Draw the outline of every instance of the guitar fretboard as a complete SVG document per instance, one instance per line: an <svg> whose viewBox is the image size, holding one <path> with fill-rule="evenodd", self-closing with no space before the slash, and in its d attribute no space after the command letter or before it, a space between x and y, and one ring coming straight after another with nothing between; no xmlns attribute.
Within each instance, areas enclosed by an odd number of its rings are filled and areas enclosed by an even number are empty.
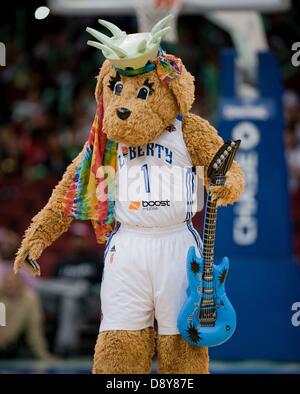
<svg viewBox="0 0 300 394"><path fill-rule="evenodd" d="M211 191L208 194L206 206L204 226L203 237L203 247L204 269L203 278L204 282L210 282L212 281L214 254L215 238L216 226L217 210L216 201L213 201Z"/></svg>

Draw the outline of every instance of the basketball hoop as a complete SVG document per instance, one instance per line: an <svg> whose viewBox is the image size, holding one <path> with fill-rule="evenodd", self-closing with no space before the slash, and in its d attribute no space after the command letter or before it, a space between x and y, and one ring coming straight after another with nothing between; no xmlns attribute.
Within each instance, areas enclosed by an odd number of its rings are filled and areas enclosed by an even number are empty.
<svg viewBox="0 0 300 394"><path fill-rule="evenodd" d="M184 0L132 0L133 5L135 9L138 22L138 26L139 32L149 32L155 24L166 16L170 14L174 15L174 19L171 21L170 26L172 27L172 31L171 31L165 35L164 40L169 42L174 43L178 41L177 28L177 24L178 16L182 7Z"/></svg>

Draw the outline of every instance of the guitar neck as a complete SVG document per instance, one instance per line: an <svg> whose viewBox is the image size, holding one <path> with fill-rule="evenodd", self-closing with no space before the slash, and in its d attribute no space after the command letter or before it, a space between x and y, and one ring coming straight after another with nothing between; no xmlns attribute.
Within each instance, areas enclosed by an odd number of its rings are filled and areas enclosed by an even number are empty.
<svg viewBox="0 0 300 394"><path fill-rule="evenodd" d="M213 201L211 192L208 192L208 196L207 198L205 216L203 236L203 247L204 269L204 276L209 277L212 275L214 257L215 235L216 230L217 208L216 201Z"/></svg>

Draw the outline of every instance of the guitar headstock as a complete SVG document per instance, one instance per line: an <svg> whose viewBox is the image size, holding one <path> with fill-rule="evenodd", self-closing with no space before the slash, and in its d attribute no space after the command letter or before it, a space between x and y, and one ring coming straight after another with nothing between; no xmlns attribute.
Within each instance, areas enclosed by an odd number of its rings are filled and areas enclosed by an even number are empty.
<svg viewBox="0 0 300 394"><path fill-rule="evenodd" d="M223 186L225 182L226 178L226 173L230 168L241 142L241 140L230 140L225 142L215 155L208 167L207 174L211 185L219 185Z"/></svg>

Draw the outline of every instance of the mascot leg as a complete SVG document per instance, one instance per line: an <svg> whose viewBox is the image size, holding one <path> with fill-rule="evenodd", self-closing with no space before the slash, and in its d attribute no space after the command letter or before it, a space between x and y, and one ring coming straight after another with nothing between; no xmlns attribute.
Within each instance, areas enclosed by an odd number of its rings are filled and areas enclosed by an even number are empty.
<svg viewBox="0 0 300 394"><path fill-rule="evenodd" d="M118 330L101 332L98 337L95 349L93 368L93 374L150 374L152 359L154 352L154 332L152 328L146 328L146 329L134 331L128 331Z"/></svg>
<svg viewBox="0 0 300 394"><path fill-rule="evenodd" d="M208 374L208 368L209 360L207 347L202 347L192 346L182 339L181 335L159 335L158 338L157 348L158 354L158 373L165 374Z"/></svg>

